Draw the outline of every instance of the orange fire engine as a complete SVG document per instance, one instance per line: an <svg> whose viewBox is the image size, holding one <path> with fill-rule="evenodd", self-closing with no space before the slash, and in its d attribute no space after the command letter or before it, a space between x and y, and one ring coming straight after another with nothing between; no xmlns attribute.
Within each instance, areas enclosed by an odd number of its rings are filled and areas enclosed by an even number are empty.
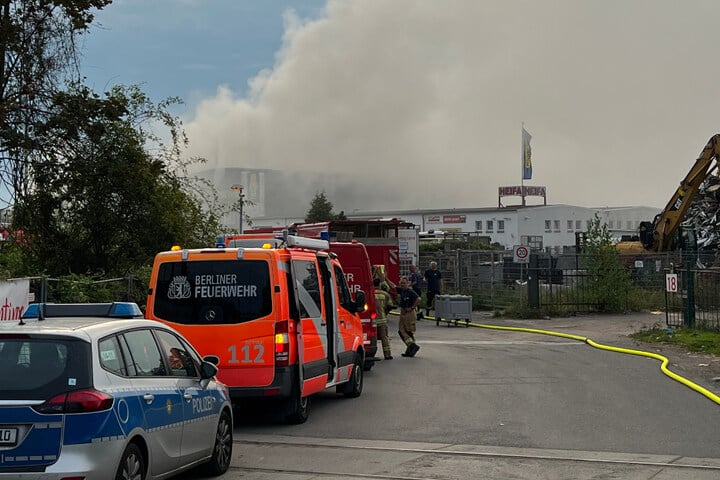
<svg viewBox="0 0 720 480"><path fill-rule="evenodd" d="M289 423L302 423L307 419L311 394L333 387L350 398L362 394L364 356L362 325L357 312L364 308L366 294L356 290L354 300L339 261L328 250L328 241L289 236L280 246L264 243L260 248L212 248L161 252L156 256L152 270L146 316L167 323L182 332L203 355L214 354L220 358L218 378L229 386L231 396L235 402L245 398L272 398L280 400L283 415Z"/></svg>

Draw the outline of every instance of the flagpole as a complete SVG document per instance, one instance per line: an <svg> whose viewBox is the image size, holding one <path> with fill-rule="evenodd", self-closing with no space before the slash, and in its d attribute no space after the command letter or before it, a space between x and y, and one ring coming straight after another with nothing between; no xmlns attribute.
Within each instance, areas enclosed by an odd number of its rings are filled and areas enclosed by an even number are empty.
<svg viewBox="0 0 720 480"><path fill-rule="evenodd" d="M526 203L525 197L524 182L524 170L525 166L524 163L525 159L524 140L523 134L524 130L524 122L521 122L521 192L522 206L524 207Z"/></svg>

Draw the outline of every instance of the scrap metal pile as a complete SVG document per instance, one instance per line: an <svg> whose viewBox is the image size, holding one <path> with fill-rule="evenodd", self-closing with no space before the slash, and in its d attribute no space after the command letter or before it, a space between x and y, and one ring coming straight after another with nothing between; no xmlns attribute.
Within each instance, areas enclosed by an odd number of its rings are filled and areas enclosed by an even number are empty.
<svg viewBox="0 0 720 480"><path fill-rule="evenodd" d="M692 227L695 232L698 248L705 250L720 248L720 176L710 175L706 179L702 184L687 213L684 224Z"/></svg>

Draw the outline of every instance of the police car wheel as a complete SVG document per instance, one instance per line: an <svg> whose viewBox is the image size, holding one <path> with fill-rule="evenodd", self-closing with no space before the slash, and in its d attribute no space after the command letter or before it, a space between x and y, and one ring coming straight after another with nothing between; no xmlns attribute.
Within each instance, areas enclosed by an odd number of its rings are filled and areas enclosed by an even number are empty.
<svg viewBox="0 0 720 480"><path fill-rule="evenodd" d="M356 355L356 358L350 378L345 387L344 395L349 398L355 398L360 396L362 392L364 380L363 369L359 355Z"/></svg>
<svg viewBox="0 0 720 480"><path fill-rule="evenodd" d="M229 468L231 460L233 441L233 427L231 417L227 410L223 410L220 416L218 423L212 456L209 462L205 465L205 469L208 474L214 476L218 476L224 474Z"/></svg>
<svg viewBox="0 0 720 480"><path fill-rule="evenodd" d="M309 414L310 400L310 396L301 397L300 386L296 385L293 389L292 396L287 401L287 414L285 418L287 423L294 424L303 424L308 418Z"/></svg>
<svg viewBox="0 0 720 480"><path fill-rule="evenodd" d="M134 442L128 445L123 453L115 478L117 480L144 480L146 476L146 470L145 459L141 450Z"/></svg>

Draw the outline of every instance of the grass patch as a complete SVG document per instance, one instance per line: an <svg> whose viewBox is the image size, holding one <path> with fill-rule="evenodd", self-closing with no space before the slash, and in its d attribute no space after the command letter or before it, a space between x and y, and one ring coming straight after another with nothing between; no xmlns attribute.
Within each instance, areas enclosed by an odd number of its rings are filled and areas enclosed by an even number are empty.
<svg viewBox="0 0 720 480"><path fill-rule="evenodd" d="M650 343L663 343L681 345L686 347L689 351L720 355L720 333L712 331L689 329L652 328L642 330L631 335L631 337L639 341Z"/></svg>

